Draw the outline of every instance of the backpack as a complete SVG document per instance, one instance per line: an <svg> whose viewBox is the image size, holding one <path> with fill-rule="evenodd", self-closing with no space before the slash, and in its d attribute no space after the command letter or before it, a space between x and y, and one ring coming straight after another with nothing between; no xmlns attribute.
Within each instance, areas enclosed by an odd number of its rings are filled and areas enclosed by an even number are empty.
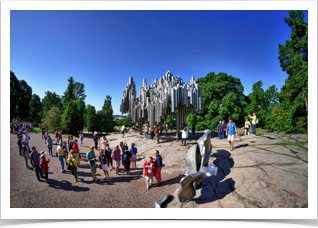
<svg viewBox="0 0 318 228"><path fill-rule="evenodd" d="M255 122L257 125L259 122L258 117Z"/></svg>
<svg viewBox="0 0 318 228"><path fill-rule="evenodd" d="M129 163L130 160L128 155L129 154L125 153L123 155L123 163L125 164Z"/></svg>

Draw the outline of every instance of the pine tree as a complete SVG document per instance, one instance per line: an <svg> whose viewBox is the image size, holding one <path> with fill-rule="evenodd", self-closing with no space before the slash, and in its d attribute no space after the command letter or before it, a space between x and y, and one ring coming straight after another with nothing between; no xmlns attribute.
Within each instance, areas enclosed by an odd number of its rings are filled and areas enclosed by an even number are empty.
<svg viewBox="0 0 318 228"><path fill-rule="evenodd" d="M62 129L65 130L66 133L74 134L78 133L79 130L83 130L81 129L79 129L79 125L78 120L80 119L79 116L79 112L77 106L77 104L72 100L71 99L68 103L66 108L64 112L62 123Z"/></svg>
<svg viewBox="0 0 318 228"><path fill-rule="evenodd" d="M279 44L279 54L278 58L280 62L281 67L288 75L284 85L281 90L279 98L282 107L287 110L294 125L299 118L305 117L307 118L305 99L308 93L308 23L304 23L304 15L302 10L295 11L291 10L288 18L284 18L285 21L291 29L291 40L286 40L285 45ZM307 91L306 95L303 91Z"/></svg>
<svg viewBox="0 0 318 228"><path fill-rule="evenodd" d="M113 131L114 125L113 111L111 101L112 98L108 95L107 95L102 108L102 111L105 117L105 121L103 125L103 131L105 131L108 135L108 133Z"/></svg>
<svg viewBox="0 0 318 228"><path fill-rule="evenodd" d="M94 106L88 104L87 107L87 131L90 132L94 132L96 129L96 124L97 120L96 111Z"/></svg>

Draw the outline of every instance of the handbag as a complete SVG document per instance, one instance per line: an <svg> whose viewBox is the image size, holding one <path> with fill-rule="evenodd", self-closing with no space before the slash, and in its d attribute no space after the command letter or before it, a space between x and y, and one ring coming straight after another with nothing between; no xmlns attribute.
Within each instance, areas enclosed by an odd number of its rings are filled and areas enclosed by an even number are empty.
<svg viewBox="0 0 318 228"><path fill-rule="evenodd" d="M67 170L71 170L72 168L73 167L69 164L68 163Z"/></svg>
<svg viewBox="0 0 318 228"><path fill-rule="evenodd" d="M95 161L90 161L90 165L95 165Z"/></svg>

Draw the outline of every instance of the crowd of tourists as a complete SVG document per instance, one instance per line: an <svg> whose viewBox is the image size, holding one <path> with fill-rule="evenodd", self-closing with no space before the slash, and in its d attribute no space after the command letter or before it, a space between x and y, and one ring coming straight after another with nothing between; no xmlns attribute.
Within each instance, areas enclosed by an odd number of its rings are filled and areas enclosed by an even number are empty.
<svg viewBox="0 0 318 228"><path fill-rule="evenodd" d="M28 122L22 121L16 119L15 121L14 118L10 124L10 127L11 133L18 133L22 134L22 132L27 131L25 132L30 132L34 131L34 124L32 122Z"/></svg>
<svg viewBox="0 0 318 228"><path fill-rule="evenodd" d="M81 161L80 149L83 145L84 135L82 131L79 135L80 143L72 136L68 136L67 140L63 141L62 134L62 130L58 131L57 128L54 134L57 147L55 155L53 154L52 145L53 147L52 138L48 132L48 131L42 128L42 138L48 146L48 153L44 151L38 152L36 146L32 146L31 151L29 145L30 137L25 130L21 134L17 133L18 137L19 155L24 157L25 161L25 165L28 170L33 170L38 181L42 182L44 178L48 186L53 186L49 180L48 175L49 165L50 159L47 159L47 156L57 157L60 163L61 173L66 173L68 169L74 177L74 182L77 183L79 175L78 174L79 165ZM94 183L98 183L98 179L96 176L98 166L104 175L104 179L109 179L109 171L115 170L115 175L119 175L120 164L122 164L124 169L123 170L125 174L132 174L131 171L136 168L137 156L138 150L133 142L131 145L129 150L127 143L123 141L118 145L111 149L108 140L106 136L99 138L94 133L93 141L94 145L90 146L89 150L86 154L85 159L90 167L92 178ZM146 185L148 189L151 189L154 176L157 180L157 185L161 185L161 178L162 158L159 154L158 150L154 151L155 158L149 157L143 167L146 178ZM102 150L97 150L99 141L100 141ZM97 155L95 154L95 150L98 151Z"/></svg>

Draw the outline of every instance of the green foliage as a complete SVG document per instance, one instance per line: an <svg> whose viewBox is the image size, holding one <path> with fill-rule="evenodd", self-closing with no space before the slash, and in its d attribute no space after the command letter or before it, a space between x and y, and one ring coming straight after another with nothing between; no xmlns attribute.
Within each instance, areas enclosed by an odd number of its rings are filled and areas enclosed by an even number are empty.
<svg viewBox="0 0 318 228"><path fill-rule="evenodd" d="M70 77L68 80L69 83L67 88L62 97L63 105L64 109L66 108L69 102L75 100L75 95L74 84L75 82L73 77Z"/></svg>
<svg viewBox="0 0 318 228"><path fill-rule="evenodd" d="M62 119L61 115L59 111L59 108L55 107L53 107L46 113L46 117L41 121L40 127L44 127L44 128L54 132L55 130L61 128L61 119Z"/></svg>
<svg viewBox="0 0 318 228"><path fill-rule="evenodd" d="M81 118L80 115L80 110L79 112L80 107L78 107L78 103L72 100L70 100L64 112L63 118L62 121L62 129L66 132L64 133L73 134L77 134L78 132L83 130L83 126L81 126L80 127L79 122Z"/></svg>
<svg viewBox="0 0 318 228"><path fill-rule="evenodd" d="M103 128L101 129L108 134L108 133L113 131L114 127L113 111L112 106L111 100L112 98L108 95L107 95L102 108L103 117L102 124ZM130 124L131 126L131 121Z"/></svg>
<svg viewBox="0 0 318 228"><path fill-rule="evenodd" d="M76 99L75 104L77 108L78 115L78 119L76 120L78 125L78 130L81 131L83 130L84 126L84 114L86 110L86 108L85 103L81 100L77 100Z"/></svg>
<svg viewBox="0 0 318 228"><path fill-rule="evenodd" d="M303 133L307 133L307 126L308 128L307 123L308 123L307 116L302 116L304 117L299 117L296 123L296 128L297 128L299 132Z"/></svg>
<svg viewBox="0 0 318 228"><path fill-rule="evenodd" d="M42 114L42 106L40 97L36 94L33 94L31 99L30 106L29 120L33 122L37 122L41 120Z"/></svg>
<svg viewBox="0 0 318 228"><path fill-rule="evenodd" d="M232 76L222 72L215 74L215 72L210 72L204 77L199 78L197 81L202 90L202 110L201 114L197 114L197 123L196 130L215 129L219 121L222 120L226 121L230 117L228 116L233 116L234 120L237 125L245 123L244 122L245 96L243 93L244 89L239 78L236 78Z"/></svg>
<svg viewBox="0 0 318 228"><path fill-rule="evenodd" d="M105 125L105 116L103 112L104 111L97 111L96 114L95 128L95 132L96 131L99 133L103 132L103 128Z"/></svg>
<svg viewBox="0 0 318 228"><path fill-rule="evenodd" d="M20 87L19 82L15 74L11 71L10 72L10 119L11 119L19 117L19 103L20 91Z"/></svg>
<svg viewBox="0 0 318 228"><path fill-rule="evenodd" d="M119 126L121 127L124 123L126 127L132 127L132 121L130 117L124 117L120 119L117 119L115 123L117 125L115 126Z"/></svg>
<svg viewBox="0 0 318 228"><path fill-rule="evenodd" d="M86 99L84 84L79 82L75 82L73 86L74 95L74 99L77 100L81 100L85 105L85 97Z"/></svg>
<svg viewBox="0 0 318 228"><path fill-rule="evenodd" d="M284 18L285 21L291 29L291 33L290 40L285 40L285 45L279 44L279 54L278 58L280 62L280 66L284 72L285 70L288 75L287 79L285 80L285 84L282 88L280 93L279 100L282 104L285 109L289 112L293 120L303 117L307 116L304 91L308 91L308 24L304 22L304 15L302 10L295 11L291 10L288 18Z"/></svg>
<svg viewBox="0 0 318 228"><path fill-rule="evenodd" d="M62 101L61 97L54 92L46 91L45 94L44 98L42 100L42 106L44 114L49 111L52 107L56 107L60 109L58 110L62 111L63 106L62 105Z"/></svg>
<svg viewBox="0 0 318 228"><path fill-rule="evenodd" d="M94 132L96 129L96 124L97 120L96 111L94 106L88 104L87 107L87 130L90 132Z"/></svg>
<svg viewBox="0 0 318 228"><path fill-rule="evenodd" d="M186 124L188 124L191 129L192 127L193 123L195 126L197 123L197 115L193 114L189 114L186 118Z"/></svg>
<svg viewBox="0 0 318 228"><path fill-rule="evenodd" d="M170 125L171 124L174 126L176 126L176 120L175 116L171 115L167 115L167 117L165 121L164 120L164 124L168 124L167 123Z"/></svg>
<svg viewBox="0 0 318 228"><path fill-rule="evenodd" d="M270 130L277 132L286 132L292 130L292 119L290 113L287 112L289 111L284 110L284 108L279 106L279 107L274 108L270 114L269 115L266 121L266 128L268 128Z"/></svg>

